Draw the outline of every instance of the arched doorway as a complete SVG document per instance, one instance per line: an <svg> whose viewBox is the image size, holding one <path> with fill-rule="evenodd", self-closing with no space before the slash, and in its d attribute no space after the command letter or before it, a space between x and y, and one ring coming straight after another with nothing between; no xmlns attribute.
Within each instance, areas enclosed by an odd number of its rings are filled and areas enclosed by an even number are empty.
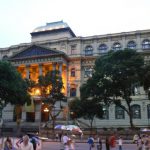
<svg viewBox="0 0 150 150"><path fill-rule="evenodd" d="M49 121L49 105L47 104L42 104L41 111L41 122L45 122Z"/></svg>

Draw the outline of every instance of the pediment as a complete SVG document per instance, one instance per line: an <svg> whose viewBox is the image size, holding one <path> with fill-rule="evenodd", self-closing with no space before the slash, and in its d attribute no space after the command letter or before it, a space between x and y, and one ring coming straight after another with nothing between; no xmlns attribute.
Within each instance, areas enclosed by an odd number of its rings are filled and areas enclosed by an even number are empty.
<svg viewBox="0 0 150 150"><path fill-rule="evenodd" d="M53 50L49 48L36 45L33 45L29 47L16 54L9 59L12 60L27 59L33 58L46 57L60 55L64 55L66 54L62 52L57 50Z"/></svg>

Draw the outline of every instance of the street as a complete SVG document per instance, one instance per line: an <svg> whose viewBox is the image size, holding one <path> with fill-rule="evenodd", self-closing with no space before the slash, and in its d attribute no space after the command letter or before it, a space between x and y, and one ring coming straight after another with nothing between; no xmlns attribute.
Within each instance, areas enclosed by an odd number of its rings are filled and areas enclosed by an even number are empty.
<svg viewBox="0 0 150 150"><path fill-rule="evenodd" d="M64 150L62 149L63 145L61 143L57 142L43 142L42 146L42 150ZM88 150L89 148L88 149L88 144L86 143L76 143L76 150ZM124 144L123 146L123 150L136 150L136 144ZM105 145L103 142L103 146L102 150L107 150L105 149ZM97 150L97 149L96 145L92 150ZM118 150L118 147L116 147L116 150Z"/></svg>

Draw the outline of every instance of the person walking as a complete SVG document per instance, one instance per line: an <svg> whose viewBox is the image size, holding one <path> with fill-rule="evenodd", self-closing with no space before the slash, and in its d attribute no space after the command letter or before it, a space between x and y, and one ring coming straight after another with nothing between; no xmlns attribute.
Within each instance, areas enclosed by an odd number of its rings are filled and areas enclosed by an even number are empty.
<svg viewBox="0 0 150 150"><path fill-rule="evenodd" d="M75 150L75 135L71 135L70 140L70 150Z"/></svg>
<svg viewBox="0 0 150 150"><path fill-rule="evenodd" d="M64 150L69 150L70 139L69 138L67 135L67 134L66 132L62 138L64 146Z"/></svg>
<svg viewBox="0 0 150 150"><path fill-rule="evenodd" d="M62 137L62 133L59 133L59 140L61 143Z"/></svg>
<svg viewBox="0 0 150 150"><path fill-rule="evenodd" d="M120 136L118 140L119 150L122 150L123 140L121 136Z"/></svg>
<svg viewBox="0 0 150 150"><path fill-rule="evenodd" d="M4 145L4 150L15 150L15 148L14 148L11 140L10 137L7 137L5 142Z"/></svg>
<svg viewBox="0 0 150 150"><path fill-rule="evenodd" d="M91 150L94 146L94 138L91 136L90 135L87 142L89 145L89 150Z"/></svg>
<svg viewBox="0 0 150 150"><path fill-rule="evenodd" d="M112 135L109 140L110 148L111 150L115 150L116 148L116 139L115 135Z"/></svg>
<svg viewBox="0 0 150 150"><path fill-rule="evenodd" d="M29 137L30 136L26 135L24 136L23 137L23 141L19 146L19 150L35 150L33 148L33 144L30 142Z"/></svg>
<svg viewBox="0 0 150 150"><path fill-rule="evenodd" d="M143 141L141 137L142 136L140 136L137 142L137 150L142 150L143 148Z"/></svg>
<svg viewBox="0 0 150 150"><path fill-rule="evenodd" d="M105 140L106 150L110 150L109 139L107 135Z"/></svg>
<svg viewBox="0 0 150 150"><path fill-rule="evenodd" d="M56 141L60 140L59 139L59 135L60 134L56 133L55 136Z"/></svg>
<svg viewBox="0 0 150 150"><path fill-rule="evenodd" d="M96 149L101 150L102 150L102 139L99 135L97 139L98 144L97 146L98 148Z"/></svg>

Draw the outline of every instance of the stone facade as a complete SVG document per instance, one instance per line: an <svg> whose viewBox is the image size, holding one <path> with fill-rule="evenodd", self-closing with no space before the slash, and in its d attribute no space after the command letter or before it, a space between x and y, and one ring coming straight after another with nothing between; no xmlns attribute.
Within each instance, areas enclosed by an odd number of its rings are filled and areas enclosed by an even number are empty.
<svg viewBox="0 0 150 150"><path fill-rule="evenodd" d="M29 78L30 73L30 77L36 80L38 76L47 70L52 70L53 68L57 68L61 70L62 75L65 86L65 93L67 97L80 97L80 86L92 75L92 71L94 64L96 58L101 56L105 54L111 50L117 51L118 50L122 50L126 48L134 49L142 55L144 55L145 63L150 63L150 30L143 30L110 34L85 37L80 37L75 35L69 26L65 22L59 21L61 22L50 23L45 26L39 27L34 30L31 34L32 38L32 42L20 44L0 49L0 59L3 60L10 58L14 58L11 62L18 70L22 75L25 79L25 77ZM138 126L150 126L149 118L150 120L150 104L145 93L141 87L138 87L135 96L133 96L134 100L132 103L135 108L135 112L139 113L135 115L134 124ZM95 121L93 126L102 128L105 127L129 127L129 119L127 114L125 112L124 117L120 113L120 117L117 117L117 112L115 106L112 106L108 108L107 116L104 116L104 119ZM53 55L45 57L38 55L38 58L34 59L30 59L21 57L17 60L17 56L24 52L30 51L29 49L30 47L32 51L34 46L39 48L51 50L60 54L56 55ZM7 106L3 111L3 118L6 118L5 121L13 121L13 117L11 112L13 111L12 106ZM39 104L36 104L35 112L35 121L38 121L40 117L39 108ZM22 116L22 120L26 122L26 114L24 109Z"/></svg>

